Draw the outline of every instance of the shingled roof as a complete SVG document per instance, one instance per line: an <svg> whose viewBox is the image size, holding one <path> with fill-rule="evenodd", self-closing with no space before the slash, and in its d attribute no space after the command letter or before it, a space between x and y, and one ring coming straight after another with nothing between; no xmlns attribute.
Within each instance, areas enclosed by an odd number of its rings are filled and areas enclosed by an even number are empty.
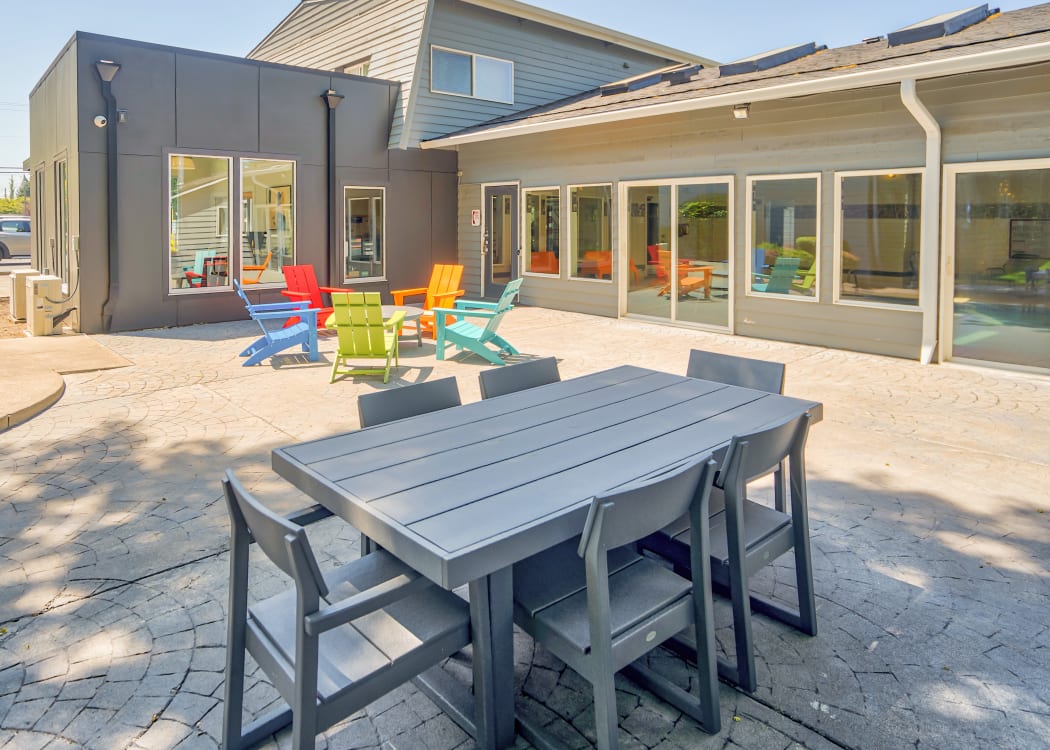
<svg viewBox="0 0 1050 750"><path fill-rule="evenodd" d="M973 61L972 70L977 70L1050 60L1050 2L1006 13L996 13L982 21L950 35L891 47L885 37L835 49L818 49L814 53L768 69L732 75L720 75L718 67L682 71L683 75L668 73L626 87L611 85L458 131L425 143L424 147L440 147L478 140L488 140L532 131L560 129L599 122L605 119L629 119L688 109L699 109L825 91L859 88L888 82L884 74L900 73L902 77L935 77L938 62ZM1027 51L1032 59L1009 62L1006 54L1013 50Z"/></svg>

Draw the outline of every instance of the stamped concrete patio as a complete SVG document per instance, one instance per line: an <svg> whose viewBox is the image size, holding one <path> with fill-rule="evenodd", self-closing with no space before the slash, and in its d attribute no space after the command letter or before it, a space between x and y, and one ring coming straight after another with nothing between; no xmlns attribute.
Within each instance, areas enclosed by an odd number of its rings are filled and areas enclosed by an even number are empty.
<svg viewBox="0 0 1050 750"><path fill-rule="evenodd" d="M556 355L564 378L627 362L682 373L691 346L787 362L787 394L824 401L825 420L811 431L807 457L820 635L810 639L760 617L755 618L760 687L752 697L722 685L723 732L713 738L624 679L619 682L621 740L627 748L1046 748L1050 724L1050 378L913 362L520 307L504 320L505 336L529 355ZM236 354L254 334L249 322L93 337L132 365L119 369L66 376L66 394L50 410L0 435L0 748L216 748L222 709L228 526L218 479L231 466L267 503L288 510L308 502L269 470L271 448L357 427L355 396L383 386L376 377L328 385L327 366L287 355L272 366L242 368ZM421 693L407 686L328 732L319 747L455 748L474 744ZM571 747L587 746L593 724L588 684L520 635L515 668L519 710L535 715ZM465 401L477 400L480 359L436 362L432 346L404 342L398 384L455 374ZM357 534L342 522L330 518L310 528L324 567L357 556ZM249 680L247 706L257 713L272 705L276 694L258 675ZM762 586L790 594L791 568L780 566L764 575ZM261 563L253 572L262 591L285 583ZM731 645L728 606L719 610L719 642ZM661 666L688 680L686 668L674 658L658 656ZM287 731L268 746L288 747ZM321 344L330 365L333 341Z"/></svg>

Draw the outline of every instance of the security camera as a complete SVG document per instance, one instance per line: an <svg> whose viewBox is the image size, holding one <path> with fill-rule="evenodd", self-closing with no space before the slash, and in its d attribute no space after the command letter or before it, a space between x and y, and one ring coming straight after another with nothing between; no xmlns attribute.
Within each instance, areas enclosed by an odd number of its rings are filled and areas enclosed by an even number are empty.
<svg viewBox="0 0 1050 750"><path fill-rule="evenodd" d="M98 128L104 128L108 124L108 120L106 116L102 115L95 116L93 121L95 126Z"/></svg>

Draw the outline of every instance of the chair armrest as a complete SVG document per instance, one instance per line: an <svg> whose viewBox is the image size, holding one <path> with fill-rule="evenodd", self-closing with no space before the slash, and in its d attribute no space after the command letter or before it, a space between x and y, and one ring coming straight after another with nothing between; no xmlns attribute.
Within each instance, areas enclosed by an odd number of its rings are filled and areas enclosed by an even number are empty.
<svg viewBox="0 0 1050 750"><path fill-rule="evenodd" d="M454 308L434 308L430 311L443 322L445 315L454 315L460 317L475 317L492 319L497 313L493 310L478 310L464 309L458 307Z"/></svg>
<svg viewBox="0 0 1050 750"><path fill-rule="evenodd" d="M251 312L251 318L258 320L270 320L285 319L293 317L309 318L316 327L317 308L302 308L288 309L269 312Z"/></svg>
<svg viewBox="0 0 1050 750"><path fill-rule="evenodd" d="M275 311L298 310L304 310L309 308L309 302L279 302L277 303L253 304L251 308L252 312L261 311Z"/></svg>
<svg viewBox="0 0 1050 750"><path fill-rule="evenodd" d="M489 302L470 300L457 300L455 303L455 308L462 310L475 309L483 309L494 310L498 307L498 303L494 302Z"/></svg>
<svg viewBox="0 0 1050 750"><path fill-rule="evenodd" d="M352 292L355 290L352 288L345 288L323 287L319 287L320 292L329 294L333 293L343 293Z"/></svg>
<svg viewBox="0 0 1050 750"><path fill-rule="evenodd" d="M465 294L465 290L459 290L455 291L445 292L435 294L433 297L433 307L441 307L449 305L454 305L456 298Z"/></svg>
<svg viewBox="0 0 1050 750"><path fill-rule="evenodd" d="M395 312L389 319L384 321L384 327L390 329L396 330L402 326L405 318L405 310Z"/></svg>
<svg viewBox="0 0 1050 750"><path fill-rule="evenodd" d="M414 571L410 571L336 603L304 618L304 628L309 635L315 636L378 610L400 600L417 594L432 585L428 580Z"/></svg>
<svg viewBox="0 0 1050 750"><path fill-rule="evenodd" d="M390 294L394 297L394 304L400 306L404 305L404 297L409 296L426 295L428 288L417 288L397 290L391 290Z"/></svg>
<svg viewBox="0 0 1050 750"><path fill-rule="evenodd" d="M292 291L286 290L282 290L281 294L292 299L310 301L310 294L306 292Z"/></svg>

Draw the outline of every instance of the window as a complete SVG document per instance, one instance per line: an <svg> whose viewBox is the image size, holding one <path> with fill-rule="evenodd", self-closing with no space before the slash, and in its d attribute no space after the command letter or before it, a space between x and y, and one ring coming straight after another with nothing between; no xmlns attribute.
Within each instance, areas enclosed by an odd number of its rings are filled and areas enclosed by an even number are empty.
<svg viewBox="0 0 1050 750"><path fill-rule="evenodd" d="M17 233L30 233L30 225L28 220L2 220L0 223L0 232Z"/></svg>
<svg viewBox="0 0 1050 750"><path fill-rule="evenodd" d="M840 301L871 302L917 306L919 301L918 269L921 232L921 206L922 174L911 171L903 173L895 173L839 175L838 191L839 221L836 248L839 266L838 297Z"/></svg>
<svg viewBox="0 0 1050 750"><path fill-rule="evenodd" d="M577 278L612 279L611 185L570 186L570 231L571 275Z"/></svg>
<svg viewBox="0 0 1050 750"><path fill-rule="evenodd" d="M819 175L752 178L748 179L752 217L749 227L748 260L750 279L750 293L797 299L816 299L818 287L819 223L818 197L819 193Z"/></svg>
<svg viewBox="0 0 1050 750"><path fill-rule="evenodd" d="M69 241L69 207L68 184L68 164L63 160L55 163L56 195L56 242L52 250L49 267L51 272L61 277L64 284L69 284L69 265L68 261Z"/></svg>
<svg viewBox="0 0 1050 750"><path fill-rule="evenodd" d="M169 157L169 215L170 291L228 287L231 249L230 222L230 194L232 162L230 158L171 153Z"/></svg>
<svg viewBox="0 0 1050 750"><path fill-rule="evenodd" d="M242 159L240 163L241 171L241 282L250 284L283 283L282 266L295 263L295 165L293 161L260 159ZM226 212L219 210L217 214L217 222L222 223Z"/></svg>
<svg viewBox="0 0 1050 750"><path fill-rule="evenodd" d="M364 76L368 76L370 65L370 57L366 57L352 62L341 68L341 72L345 74Z"/></svg>
<svg viewBox="0 0 1050 750"><path fill-rule="evenodd" d="M546 188L544 189L529 189L524 191L524 223L526 252L525 259L525 271L532 273L558 275L560 271L560 188Z"/></svg>
<svg viewBox="0 0 1050 750"><path fill-rule="evenodd" d="M45 227L46 216L45 199L46 190L45 179L45 172L43 168L39 168L35 173L31 188L34 203L33 216L37 227L36 236L36 255L34 261L37 268L43 267L46 243L45 238L46 234Z"/></svg>
<svg viewBox="0 0 1050 750"><path fill-rule="evenodd" d="M344 277L346 281L385 277L383 239L385 234L384 217L384 188L374 187L345 187L344 192L344 213L345 217L344 246Z"/></svg>
<svg viewBox="0 0 1050 750"><path fill-rule="evenodd" d="M510 104L514 103L514 67L511 61L432 46L431 63L431 92L451 94Z"/></svg>

